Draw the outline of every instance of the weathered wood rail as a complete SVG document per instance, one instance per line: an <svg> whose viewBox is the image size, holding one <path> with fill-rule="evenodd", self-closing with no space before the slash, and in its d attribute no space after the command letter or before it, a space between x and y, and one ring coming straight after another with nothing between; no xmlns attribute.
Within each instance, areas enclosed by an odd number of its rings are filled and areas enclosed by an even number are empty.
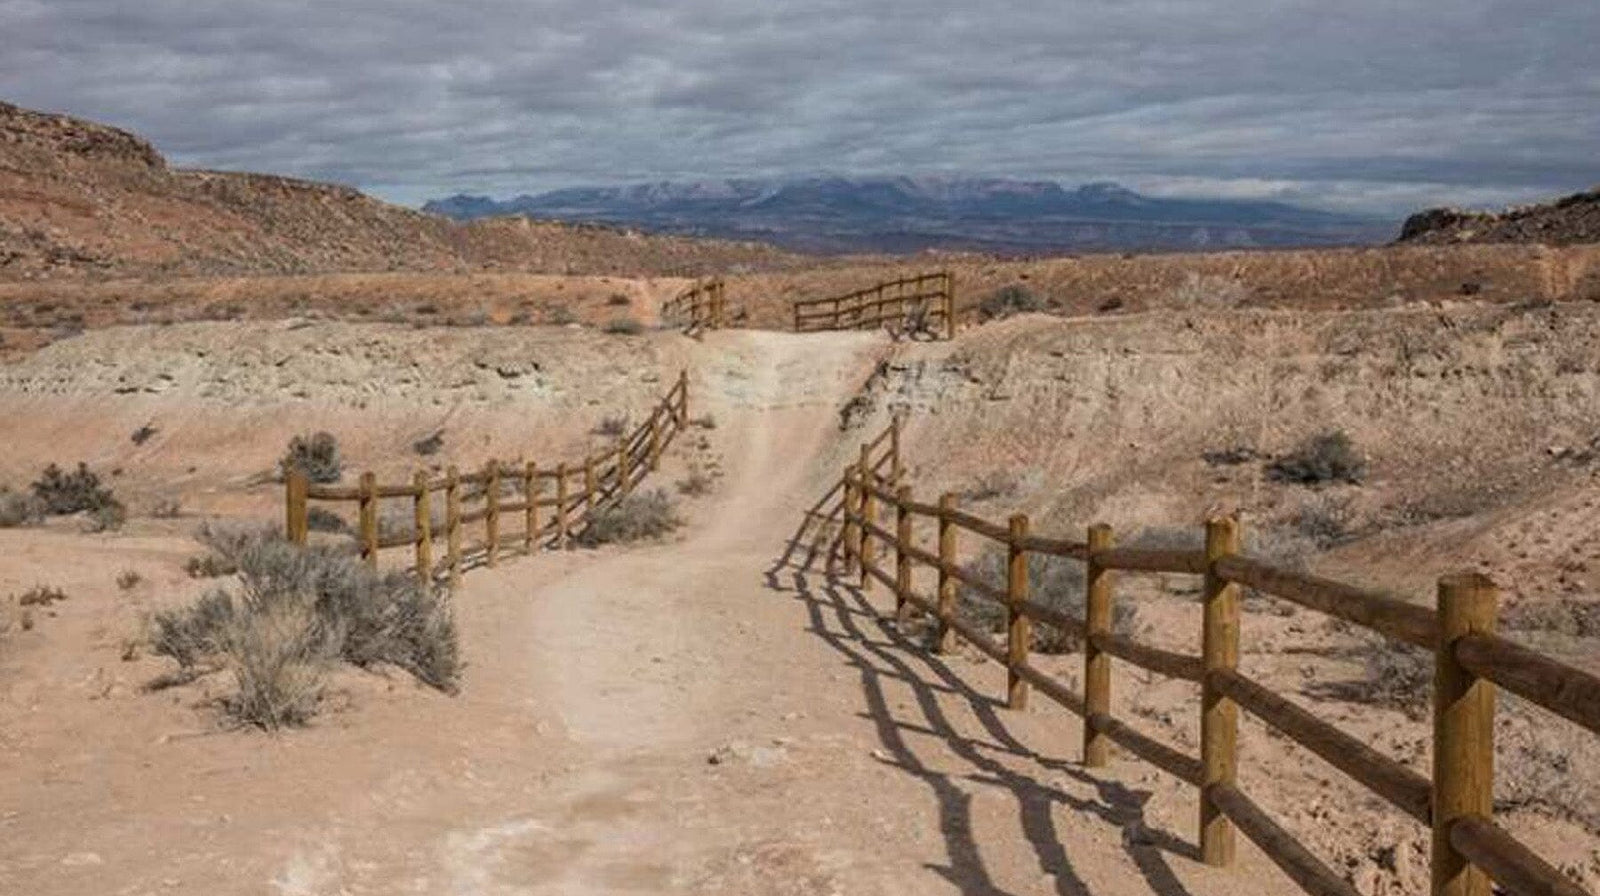
<svg viewBox="0 0 1600 896"><path fill-rule="evenodd" d="M720 278L698 283L663 303L661 313L662 321L680 326L690 333L705 329L718 329L726 327L728 323L725 283Z"/></svg>
<svg viewBox="0 0 1600 896"><path fill-rule="evenodd" d="M627 495L658 467L662 454L688 425L688 385L686 371L653 408L649 418L631 431L618 436L615 446L574 461L548 465L528 460L509 465L490 459L480 471L462 472L452 465L441 476L418 470L407 484L379 484L373 472L362 473L356 486L312 485L300 470L286 476L286 533L289 540L303 545L308 540L311 500L357 504L355 535L363 561L375 568L380 550L410 546L414 553L413 571L421 578L446 578L452 585L459 581L465 559L474 556L491 568L507 545L518 545L529 554L542 545L564 547L582 530L598 509ZM411 499L413 524L408 532L381 538L378 507L381 499ZM469 547L462 545L467 525L483 523L483 541ZM433 559L434 541L445 539L445 556L437 566ZM445 507L442 520L435 519L433 496L440 494ZM506 532L501 525L506 519L514 521Z"/></svg>
<svg viewBox="0 0 1600 896"><path fill-rule="evenodd" d="M830 298L798 301L793 304L793 327L796 332L890 328L892 332L913 335L919 332L953 339L955 314L954 303L954 277L948 270L882 282L861 290Z"/></svg>
<svg viewBox="0 0 1600 896"><path fill-rule="evenodd" d="M1232 518L1211 519L1205 526L1203 551L1116 548L1110 526L1090 526L1083 540L1039 536L1022 513L1001 524L959 510L951 493L931 503L917 501L904 479L898 422L861 449L861 453L807 520L832 523L829 574L857 576L864 592L881 583L895 598L897 618L919 609L937 622L936 650L949 651L958 636L1008 668L1007 702L1012 708L1025 708L1031 687L1083 719L1082 762L1089 767L1104 766L1113 743L1200 790L1199 839L1203 861L1223 867L1232 863L1236 830L1241 831L1304 890L1317 896L1355 896L1354 888L1281 826L1240 788L1237 779L1237 724L1241 707L1432 830L1431 891L1438 896L1489 896L1492 883L1512 893L1581 896L1585 891L1494 823L1492 804L1495 690L1499 686L1600 734L1600 679L1495 634L1497 591L1488 579L1472 572L1439 579L1433 609L1349 585L1279 568L1240 553L1240 525ZM1239 672L1241 585L1341 619L1434 653L1432 776L1423 776ZM1111 631L1117 572L1186 573L1202 577L1203 616L1195 655L1144 646ZM1191 756L1149 737L1111 715L1112 659L1201 685L1200 756ZM1073 618L1030 599L1027 559L1033 553L1070 558L1086 564L1085 619ZM1084 689L1080 694L1030 663L1031 626L1039 622L1079 634L1084 644ZM987 582L957 562L960 533L997 543L1007 550L1006 581ZM1004 643L980 630L956 611L959 586L1001 605L1008 615ZM913 588L913 567L919 564L938 572L932 595ZM935 545L919 546L912 537L917 517L936 523ZM892 553L892 567L880 565L879 548Z"/></svg>

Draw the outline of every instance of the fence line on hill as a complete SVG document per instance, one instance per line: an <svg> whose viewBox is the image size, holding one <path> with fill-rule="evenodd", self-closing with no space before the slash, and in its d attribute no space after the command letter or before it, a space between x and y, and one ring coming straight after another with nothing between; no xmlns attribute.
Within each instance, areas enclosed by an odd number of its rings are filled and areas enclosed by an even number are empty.
<svg viewBox="0 0 1600 896"><path fill-rule="evenodd" d="M870 287L835 297L796 301L793 305L793 327L795 332L889 328L897 335L915 336L920 333L935 337L953 338L955 317L954 278L950 271L940 271L882 282Z"/></svg>
<svg viewBox="0 0 1600 896"><path fill-rule="evenodd" d="M688 382L684 371L639 427L618 436L616 446L549 467L530 460L508 467L490 459L480 471L463 473L452 464L441 477L418 469L409 483L379 485L373 472L362 473L356 486L311 484L303 471L291 470L285 480L286 535L291 542L305 545L311 525L310 500L358 504L356 535L363 561L375 569L379 550L410 546L414 552L413 571L427 581L442 575L454 587L469 555L493 567L503 547L520 539L523 550L530 554L542 543L564 548L590 521L598 509L631 493L658 466L662 454L688 425ZM379 500L409 497L412 503L412 529L383 538L379 524ZM464 527L482 521L485 540L469 548L463 548ZM521 517L520 531L501 532L502 514ZM434 542L442 536L446 543L445 558L436 566L433 560ZM436 518L431 496L442 492L445 504L442 524ZM547 485L553 486L554 495L544 496ZM508 490L517 500L502 501ZM466 510L466 504L482 504Z"/></svg>
<svg viewBox="0 0 1600 896"><path fill-rule="evenodd" d="M1489 896L1492 882L1514 893L1583 896L1583 890L1493 821L1493 741L1496 685L1600 734L1600 679L1495 634L1497 589L1476 572L1441 577L1433 609L1332 580L1280 568L1240 553L1240 524L1231 517L1206 522L1204 550L1117 548L1111 526L1090 525L1082 541L1035 534L1025 513L998 523L957 509L955 495L946 492L934 503L918 502L904 479L899 420L861 447L859 457L806 516L836 530L827 546L829 575L856 574L865 593L877 582L890 590L901 621L919 609L937 621L936 651L950 651L957 635L1007 668L1007 705L1024 709L1031 688L1083 718L1082 761L1087 768L1105 766L1112 742L1200 790L1200 853L1208 865L1232 864L1237 828L1303 889L1317 896L1355 896L1354 888L1274 821L1237 783L1237 714L1242 707L1432 830L1431 892L1440 896ZM1426 778L1239 672L1241 585L1434 652L1432 776ZM1191 574L1202 577L1203 612L1198 654L1171 652L1137 642L1112 630L1115 571ZM1187 755L1134 729L1111 714L1112 658L1201 686L1200 756ZM1085 619L1075 618L1029 599L1028 558L1032 553L1069 558L1086 564ZM1084 644L1084 684L1081 695L1029 662L1032 624L1047 624L1078 635ZM1002 545L1008 553L1004 583L988 582L957 563L959 532ZM1006 637L1002 644L956 613L958 587L1006 610ZM915 544L912 526L917 517L936 521L937 541L931 548ZM918 564L938 572L933 596L912 588L912 569ZM878 547L894 552L891 570L878 565Z"/></svg>
<svg viewBox="0 0 1600 896"><path fill-rule="evenodd" d="M681 325L688 331L692 332L704 329L718 329L728 326L725 282L719 278L698 283L663 303L661 310L661 320Z"/></svg>

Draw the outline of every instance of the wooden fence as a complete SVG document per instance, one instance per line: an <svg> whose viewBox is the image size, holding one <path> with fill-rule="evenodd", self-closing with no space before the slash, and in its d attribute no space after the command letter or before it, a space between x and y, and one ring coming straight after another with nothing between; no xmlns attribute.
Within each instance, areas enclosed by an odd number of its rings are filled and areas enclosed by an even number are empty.
<svg viewBox="0 0 1600 896"><path fill-rule="evenodd" d="M1471 573L1440 578L1435 609L1265 563L1240 553L1240 524L1227 518L1207 522L1203 551L1116 548L1110 526L1090 526L1083 540L1037 535L1023 513L1000 523L962 512L951 493L922 504L904 484L898 424L861 448L860 456L828 494L840 496L836 505L826 496L810 516L840 523L829 566L858 576L864 591L881 582L895 597L900 619L919 608L938 622L937 650L950 650L957 635L1008 668L1008 705L1025 708L1031 688L1083 718L1082 759L1089 768L1105 765L1112 742L1200 790L1199 835L1202 858L1211 865L1231 864L1237 827L1309 894L1355 896L1355 889L1275 822L1237 784L1236 732L1239 708L1244 708L1432 830L1432 893L1454 896L1489 896L1492 881L1511 893L1581 895L1584 891L1494 823L1492 797L1496 685L1600 734L1600 679L1494 634L1497 591L1485 577ZM1242 585L1434 652L1432 779L1389 758L1238 671ZM1112 629L1116 571L1191 574L1203 578L1203 617L1196 654L1171 652L1136 642ZM1111 714L1112 658L1201 686L1200 756L1187 755L1138 731ZM1087 565L1084 619L1071 617L1030 599L1027 566L1031 553L1071 558ZM1084 647L1084 688L1080 695L1030 662L1031 626L1039 622L1081 635ZM1005 582L986 581L957 563L958 538L974 536L1004 546L1008 557ZM1008 626L1003 644L957 614L957 587L1005 608ZM931 595L913 589L912 567L919 564L937 571L937 587ZM912 535L918 517L936 522L936 544L919 547ZM892 550L892 567L879 566L878 548Z"/></svg>
<svg viewBox="0 0 1600 896"><path fill-rule="evenodd" d="M954 277L948 270L884 282L868 288L836 297L795 302L793 306L793 324L795 332L889 328L892 332L913 336L919 333L954 338Z"/></svg>
<svg viewBox="0 0 1600 896"><path fill-rule="evenodd" d="M509 541L530 554L543 543L564 548L600 508L630 493L648 474L658 468L661 455L688 424L688 383L683 372L645 421L630 432L618 435L616 445L576 461L546 466L531 460L508 466L491 459L480 471L463 473L451 465L441 478L418 469L408 484L379 485L371 472L362 473L356 486L312 485L299 470L286 476L286 528L289 541L305 544L310 526L310 500L358 504L357 538L363 560L376 567L378 550L410 546L414 552L414 572L424 578L443 576L453 585L459 580L464 560L470 556L491 567ZM379 524L380 499L410 499L412 513L410 530L383 538ZM462 547L465 527L482 522L484 541L469 548ZM445 538L445 557L437 567L433 561L434 541ZM442 521L435 520L433 496L441 492L445 508ZM513 531L503 531L502 523L510 519Z"/></svg>
<svg viewBox="0 0 1600 896"><path fill-rule="evenodd" d="M726 327L728 322L726 305L725 284L722 280L716 279L697 284L662 304L661 315L663 321L683 326L686 330L692 332L704 329L716 329Z"/></svg>

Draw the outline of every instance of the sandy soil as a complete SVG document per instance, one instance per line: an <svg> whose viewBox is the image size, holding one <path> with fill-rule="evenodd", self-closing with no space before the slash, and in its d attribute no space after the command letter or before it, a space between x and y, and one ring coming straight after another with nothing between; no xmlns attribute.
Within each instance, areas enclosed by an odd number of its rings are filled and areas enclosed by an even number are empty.
<svg viewBox="0 0 1600 896"><path fill-rule="evenodd" d="M220 729L214 699L225 680L145 693L168 665L136 644L143 614L205 588L182 574L195 518L135 521L120 535L83 536L66 520L42 530L0 530L0 595L47 581L70 595L0 638L0 751L11 758L0 782L0 891L24 893L943 893L1289 893L1297 890L1248 844L1230 873L1196 862L1192 789L1124 756L1102 774L1077 767L1078 725L1040 699L1028 713L1002 709L1003 670L967 652L938 658L882 617L888 601L833 582L787 547L802 515L897 401L919 410L908 451L914 474L936 489L998 460L1041 479L1007 500L1033 502L1076 455L1055 445L1076 395L1117 438L1153 440L1163 415L1189 401L1180 387L1194 343L1222 337L1223 322L1180 330L1160 321L1097 325L1020 320L940 346L893 346L880 336L724 332L696 342L664 334L638 339L559 331L439 330L321 325L315 353L292 349L305 330L224 324L98 333L57 345L5 370L5 413L40 423L19 434L4 477L13 480L64 450L121 468L131 495L178 487L194 512L271 515L276 488L252 484L301 421L337 425L357 470L434 424L419 409L459 406L437 464L510 451L518 441L552 452L585 445L591 423L617 408L644 408L676 368L691 368L693 414L710 413L717 424L678 444L662 478L669 482L693 461L722 472L716 492L688 504L689 524L673 542L645 548L543 553L469 573L457 605L469 667L460 697L440 697L397 674L343 673L330 711L310 728L277 737ZM1367 893L1415 891L1425 865L1421 832L1280 738L1247 724L1245 784ZM1351 668L1347 636L1295 612L1252 616L1245 665L1284 692ZM1115 712L1179 747L1196 749L1190 690L1118 668ZM1578 875L1600 875L1600 836L1527 799L1508 816L1516 833ZM1425 734L1403 711L1302 694L1323 714L1410 763L1425 768ZM1197 626L1191 588L1178 581L1127 582L1141 639L1184 650ZM1098 485L1083 511L1205 510L1123 501L1173 483L1143 483L1132 479ZM1445 377L1420 403L1454 396L1481 413L1523 400L1469 378ZM420 369L466 375L458 385L375 394L360 385ZM1268 326L1253 336L1309 371L1322 364L1321 335L1296 344ZM1477 522L1537 532L1551 521L1511 501ZM139 447L125 433L155 415L163 435ZM1513 720L1502 740L1514 752L1541 745ZM861 426L840 434L840 410L865 397ZM1071 654L1042 661L1073 683L1082 659ZM1591 504L1575 491L1570 505L1540 505L1578 521ZM1587 345L1588 326L1567 325L1557 346ZM1178 431L1189 440L1212 424L1198 410ZM1283 361L1247 381L1288 381ZM994 369L1016 390L996 401ZM126 590L113 582L127 568L143 579ZM1489 330L1522 340L1527 322ZM1581 775L1555 775L1560 787L1587 786ZM515 360L530 366L510 378L497 369ZM1532 578L1542 555L1521 550Z"/></svg>

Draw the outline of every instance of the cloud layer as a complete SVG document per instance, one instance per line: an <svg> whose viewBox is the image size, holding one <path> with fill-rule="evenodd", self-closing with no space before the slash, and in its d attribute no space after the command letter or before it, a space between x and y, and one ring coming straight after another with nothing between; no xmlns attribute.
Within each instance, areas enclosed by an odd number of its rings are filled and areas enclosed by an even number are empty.
<svg viewBox="0 0 1600 896"><path fill-rule="evenodd" d="M623 3L606 0L327 0L314 4L276 0L0 0L0 96L23 105L65 111L139 131L181 165L276 172L346 182L408 204L457 191L504 195L578 184L833 172L855 174L964 172L1080 181L1114 179L1157 193L1267 196L1390 213L1433 203L1496 203L1576 190L1600 182L1600 7L1591 0L1348 0L1090 0L953 2L681 0Z"/></svg>

